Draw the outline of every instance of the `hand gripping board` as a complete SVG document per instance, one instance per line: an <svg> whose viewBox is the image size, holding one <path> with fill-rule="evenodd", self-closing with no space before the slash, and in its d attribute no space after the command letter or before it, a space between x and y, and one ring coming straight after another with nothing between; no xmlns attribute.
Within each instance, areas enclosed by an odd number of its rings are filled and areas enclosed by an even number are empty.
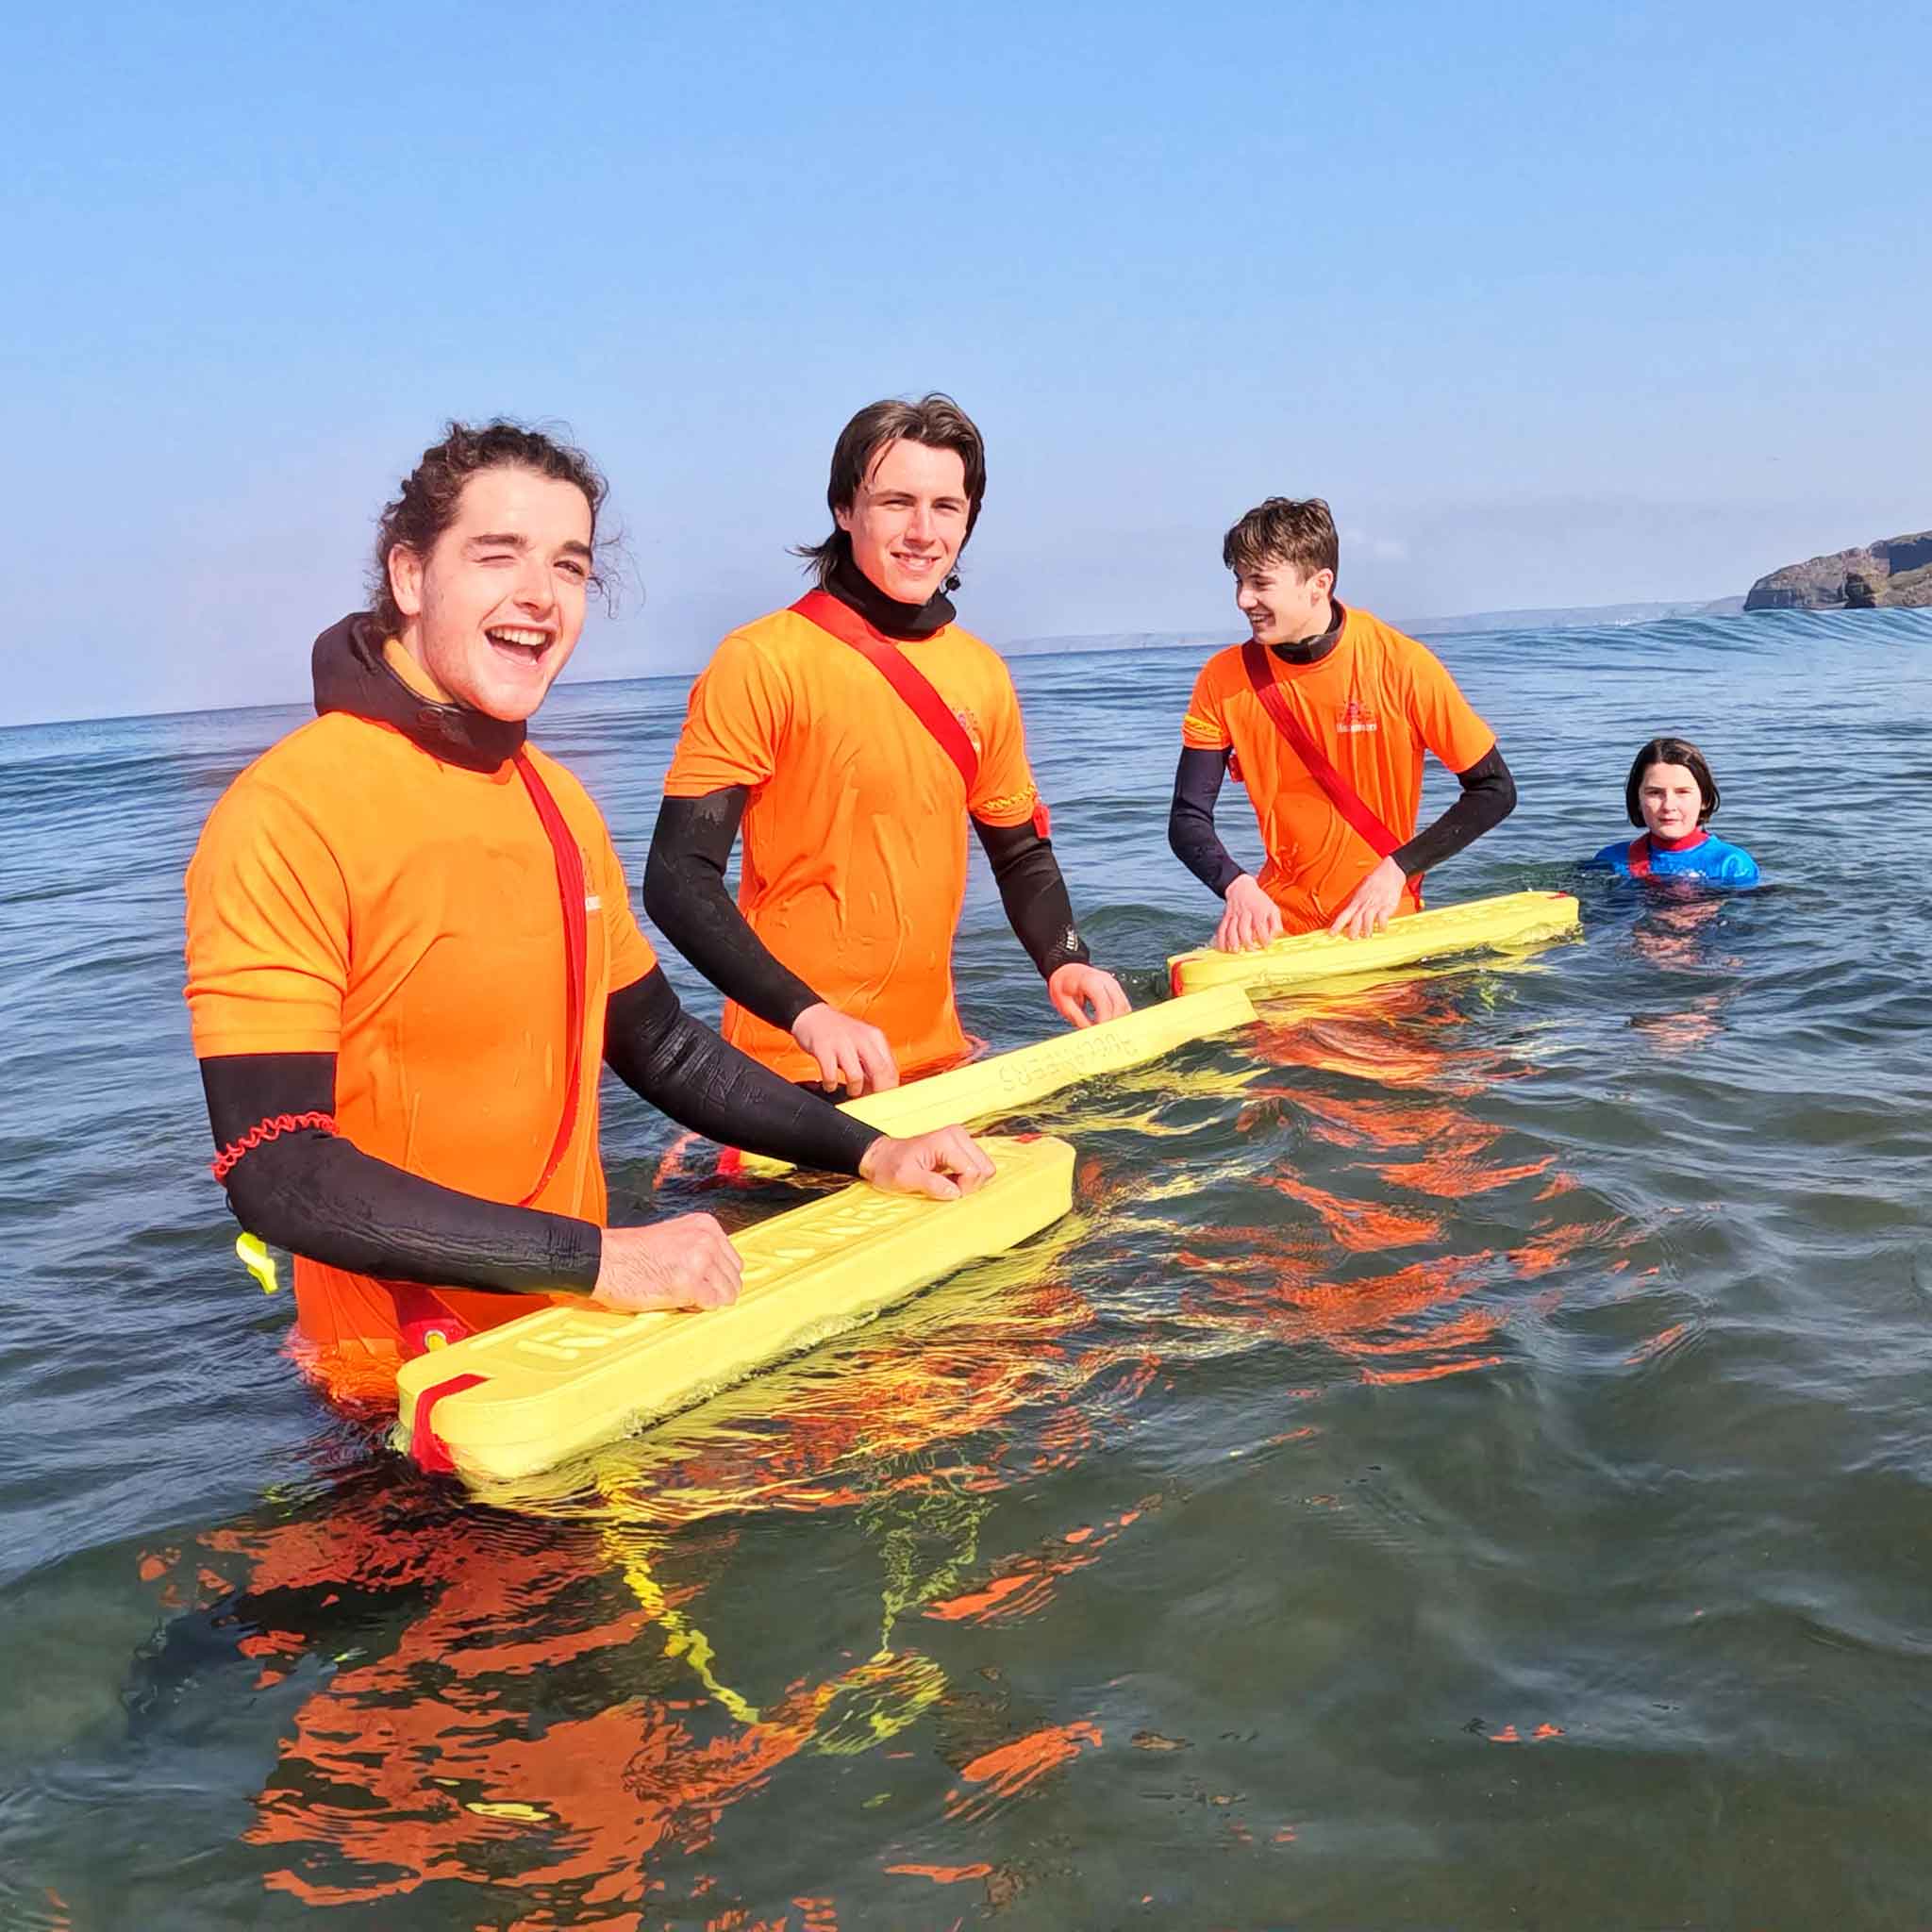
<svg viewBox="0 0 1932 1932"><path fill-rule="evenodd" d="M1167 961L1174 992L1192 994L1204 989L1241 985L1258 996L1294 991L1315 984L1474 950L1512 948L1551 939L1578 925L1578 902L1568 893L1524 891L1439 908L1394 919L1381 934L1352 940L1324 932L1284 937L1264 949L1239 954L1203 948L1173 957Z"/></svg>
<svg viewBox="0 0 1932 1932"><path fill-rule="evenodd" d="M1182 1044L1248 1024L1256 1018L1251 999L1240 986L1230 984L1168 1000L1112 1020L918 1080L896 1089L841 1103L841 1110L887 1134L906 1138L943 1126L1009 1116L1066 1087L1157 1059ZM741 1162L745 1173L783 1173L789 1165L770 1157L746 1154Z"/></svg>
<svg viewBox="0 0 1932 1932"><path fill-rule="evenodd" d="M591 1304L549 1307L407 1362L397 1377L401 1414L392 1442L405 1453L430 1448L410 1441L422 1395L445 1384L461 1384L434 1401L428 1424L454 1471L472 1482L512 1481L541 1473L706 1396L787 1355L850 1326L940 1277L1018 1243L1060 1218L1071 1208L1074 1147L1063 1140L983 1141L996 1174L974 1194L953 1202L883 1193L861 1184L771 1218L731 1237L744 1265L740 1298L728 1307L699 1312L620 1314Z"/></svg>

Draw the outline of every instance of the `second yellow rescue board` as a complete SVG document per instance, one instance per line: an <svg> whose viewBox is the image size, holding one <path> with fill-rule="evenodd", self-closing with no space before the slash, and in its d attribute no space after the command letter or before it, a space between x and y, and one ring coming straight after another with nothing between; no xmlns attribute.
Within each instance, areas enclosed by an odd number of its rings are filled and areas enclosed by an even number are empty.
<svg viewBox="0 0 1932 1932"><path fill-rule="evenodd" d="M1579 924L1578 903L1573 895L1547 891L1524 891L1434 908L1393 920L1382 933L1361 939L1345 939L1324 932L1288 936L1259 950L1233 954L1205 947L1173 957L1168 962L1174 991L1191 995L1209 988L1242 987L1257 996L1296 991L1310 985L1474 950L1518 948L1559 936Z"/></svg>
<svg viewBox="0 0 1932 1932"><path fill-rule="evenodd" d="M1227 1031L1256 1020L1251 998L1240 985L1226 984L1161 1002L1121 1017L926 1077L901 1087L842 1103L841 1109L884 1133L906 1138L937 1128L1013 1115L1068 1086L1147 1063L1189 1041ZM741 1171L756 1174L785 1173L788 1164L769 1157L745 1154Z"/></svg>
<svg viewBox="0 0 1932 1932"><path fill-rule="evenodd" d="M777 1215L731 1237L744 1266L739 1300L727 1307L699 1312L619 1314L590 1304L549 1307L409 1361L400 1370L396 1447L474 1482L511 1482L541 1473L704 1397L786 1355L843 1330L947 1274L1017 1244L1062 1217L1071 1206L1074 1147L1062 1140L1043 1138L980 1141L995 1163L995 1176L971 1196L949 1202L886 1193L859 1185ZM422 1397L438 1390L425 1422L436 1442L413 1442Z"/></svg>

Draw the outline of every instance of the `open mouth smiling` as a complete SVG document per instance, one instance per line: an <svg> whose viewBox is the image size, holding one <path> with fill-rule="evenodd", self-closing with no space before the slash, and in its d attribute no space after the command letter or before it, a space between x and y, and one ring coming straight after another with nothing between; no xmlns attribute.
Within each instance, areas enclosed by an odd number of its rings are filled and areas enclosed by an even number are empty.
<svg viewBox="0 0 1932 1932"><path fill-rule="evenodd" d="M486 636L497 650L518 661L534 666L541 661L552 640L548 631L520 626L493 626L486 629Z"/></svg>

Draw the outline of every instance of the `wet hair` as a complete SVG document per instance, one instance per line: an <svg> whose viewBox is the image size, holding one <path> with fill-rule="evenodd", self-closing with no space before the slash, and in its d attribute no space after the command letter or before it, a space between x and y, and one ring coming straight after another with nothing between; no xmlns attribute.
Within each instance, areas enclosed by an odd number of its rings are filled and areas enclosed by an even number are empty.
<svg viewBox="0 0 1932 1932"><path fill-rule="evenodd" d="M841 430L832 456L826 499L832 512L849 511L879 458L895 441L908 441L931 448L955 451L961 458L969 508L965 542L977 521L986 491L986 464L983 439L975 425L948 394L931 391L915 402L886 398L861 408ZM831 534L819 544L797 546L794 551L824 588L835 565L850 552L850 538L835 525ZM951 574L944 587L949 591L958 587L959 577Z"/></svg>
<svg viewBox="0 0 1932 1932"><path fill-rule="evenodd" d="M1237 573L1255 571L1270 563L1286 563L1305 579L1323 568L1339 575L1339 541L1329 507L1324 500L1271 497L1242 516L1225 535L1223 552L1224 565Z"/></svg>
<svg viewBox="0 0 1932 1932"><path fill-rule="evenodd" d="M400 547L425 558L456 520L464 489L474 475L496 469L520 469L576 487L586 498L591 516L593 558L597 556L596 525L608 487L585 452L542 431L502 418L478 425L451 421L441 442L427 449L378 519L375 553L369 586L372 611L386 636L397 635L405 622L394 601L390 573L391 553ZM591 586L608 596L608 578L602 568L593 568Z"/></svg>
<svg viewBox="0 0 1932 1932"><path fill-rule="evenodd" d="M1649 741L1639 752L1629 773L1625 791L1627 815L1632 825L1641 828L1644 824L1640 796L1643 776L1650 768L1660 763L1686 767L1697 782L1701 795L1700 826L1716 814L1721 802L1721 793L1703 753L1689 740L1673 736L1661 736Z"/></svg>

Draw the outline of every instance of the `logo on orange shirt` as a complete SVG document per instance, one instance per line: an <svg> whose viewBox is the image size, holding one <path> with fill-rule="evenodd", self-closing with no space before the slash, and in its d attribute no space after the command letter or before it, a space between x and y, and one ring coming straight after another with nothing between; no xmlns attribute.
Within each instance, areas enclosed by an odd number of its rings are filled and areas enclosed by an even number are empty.
<svg viewBox="0 0 1932 1932"><path fill-rule="evenodd" d="M984 745L979 722L974 711L967 708L954 708L953 715L963 730L977 755L984 757Z"/></svg>
<svg viewBox="0 0 1932 1932"><path fill-rule="evenodd" d="M1378 724L1375 716L1352 697L1337 713L1337 731L1341 734L1353 734L1378 731Z"/></svg>
<svg viewBox="0 0 1932 1932"><path fill-rule="evenodd" d="M998 795L981 802L974 809L980 815L995 822L1007 813L1034 808L1039 802L1038 791L1030 788L1024 791Z"/></svg>

